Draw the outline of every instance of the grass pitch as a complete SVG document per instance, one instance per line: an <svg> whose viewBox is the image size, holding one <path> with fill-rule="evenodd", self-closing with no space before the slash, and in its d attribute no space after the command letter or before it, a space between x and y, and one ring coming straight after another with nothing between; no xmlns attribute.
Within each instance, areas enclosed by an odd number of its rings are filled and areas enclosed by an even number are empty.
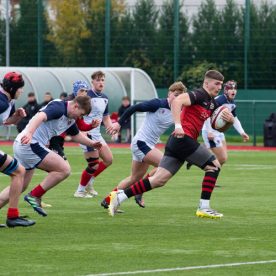
<svg viewBox="0 0 276 276"><path fill-rule="evenodd" d="M96 179L95 186L100 195L92 199L74 199L73 195L78 183L81 171L86 165L79 147L70 147L65 150L72 167L72 175L65 181L47 193L43 199L47 203L52 204L53 208L48 208L48 217L44 218L35 213L21 198L20 213L28 215L38 223L31 228L0 229L0 275L86 275L133 271L158 270L146 274L149 275L275 275L276 263L252 264L231 267L205 268L186 271L166 271L161 269L178 268L219 264L239 263L276 260L276 152L254 151L229 151L229 161L223 168L217 183L223 187L215 189L212 198L212 207L223 213L224 217L220 220L199 219L195 215L201 189L201 181L204 173L193 166L189 172L184 167L164 187L145 194L146 209L139 208L131 198L120 207L126 212L111 218L100 205L102 198L123 178L130 174L131 156L129 149L113 149L114 163ZM37 170L32 182L27 191L37 185L46 174ZM9 181L8 177L0 175L0 188L5 187ZM6 207L0 211L0 221L5 221ZM11 147L2 147L6 152L11 152ZM134 275L145 275L141 272Z"/></svg>

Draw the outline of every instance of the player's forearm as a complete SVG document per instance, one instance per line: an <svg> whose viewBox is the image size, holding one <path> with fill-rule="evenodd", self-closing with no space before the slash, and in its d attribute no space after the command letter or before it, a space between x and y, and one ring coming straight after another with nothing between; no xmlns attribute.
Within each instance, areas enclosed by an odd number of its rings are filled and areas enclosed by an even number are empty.
<svg viewBox="0 0 276 276"><path fill-rule="evenodd" d="M233 125L237 132L241 135L245 133L245 132L238 118L236 117L234 117L234 123Z"/></svg>
<svg viewBox="0 0 276 276"><path fill-rule="evenodd" d="M87 146L91 146L92 140L90 139L84 134L80 132L76 135L70 137L72 137L72 141L74 141L74 142L82 144Z"/></svg>

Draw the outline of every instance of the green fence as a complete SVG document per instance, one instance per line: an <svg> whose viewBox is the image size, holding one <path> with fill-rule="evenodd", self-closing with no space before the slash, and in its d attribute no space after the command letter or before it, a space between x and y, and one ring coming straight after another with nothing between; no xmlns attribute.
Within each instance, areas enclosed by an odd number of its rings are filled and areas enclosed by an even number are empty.
<svg viewBox="0 0 276 276"><path fill-rule="evenodd" d="M228 0L224 1L218 0L188 1L176 0L134 0L130 1L112 0L103 0L99 1L91 0L19 0L0 1L0 66L95 67L131 67L140 68L147 72L157 87L167 87L177 79L181 79L190 87L198 86L201 82L204 71L215 68L223 72L227 79L236 79L244 89L276 89L276 65L275 61L276 51L276 7L273 1Z"/></svg>

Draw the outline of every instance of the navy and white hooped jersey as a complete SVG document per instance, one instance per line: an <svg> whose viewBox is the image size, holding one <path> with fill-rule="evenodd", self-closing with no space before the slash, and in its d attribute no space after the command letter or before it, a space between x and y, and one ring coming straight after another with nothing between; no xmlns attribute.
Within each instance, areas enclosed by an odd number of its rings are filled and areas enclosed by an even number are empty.
<svg viewBox="0 0 276 276"><path fill-rule="evenodd" d="M134 137L132 143L138 140L143 141L152 146L156 145L161 135L173 124L173 120L172 115L169 104L167 99L157 99L157 98L135 105L139 108L136 107L137 111L147 112L144 120L140 128Z"/></svg>
<svg viewBox="0 0 276 276"><path fill-rule="evenodd" d="M12 116L12 115L15 111L15 101L13 100L9 101L7 96L3 93L2 93L0 89L0 125L2 125L8 118Z"/></svg>
<svg viewBox="0 0 276 276"><path fill-rule="evenodd" d="M234 117L236 117L236 104L234 100L228 100L225 94L221 95L220 95L215 98L215 100L219 106L225 106L230 110Z"/></svg>
<svg viewBox="0 0 276 276"><path fill-rule="evenodd" d="M95 133L100 133L100 126L104 116L105 116L109 115L108 108L108 97L103 93L99 93L92 91L94 90L89 90L87 94L87 95L91 97L91 112L87 115L83 117L85 122L90 124L93 119L99 119L100 121L100 123L98 127L93 129L89 131L90 134Z"/></svg>
<svg viewBox="0 0 276 276"><path fill-rule="evenodd" d="M40 143L43 145L47 145L53 136L57 136L61 134L66 131L67 135L78 135L79 131L74 119L68 118L67 115L67 103L58 99L50 102L45 107L41 108L39 112L44 112L47 116L47 121L43 122L35 131L33 135L31 143ZM20 142L22 137L27 130L29 125L29 123L22 132L16 137L16 141Z"/></svg>

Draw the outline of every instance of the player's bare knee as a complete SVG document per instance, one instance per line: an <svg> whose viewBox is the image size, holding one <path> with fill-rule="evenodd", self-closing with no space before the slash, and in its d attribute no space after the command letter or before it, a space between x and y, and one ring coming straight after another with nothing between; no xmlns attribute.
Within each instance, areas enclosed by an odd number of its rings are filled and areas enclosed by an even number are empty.
<svg viewBox="0 0 276 276"><path fill-rule="evenodd" d="M113 161L112 157L111 159L105 160L103 162L105 165L107 167L111 165L112 165Z"/></svg>
<svg viewBox="0 0 276 276"><path fill-rule="evenodd" d="M220 157L218 160L221 166L222 165L225 163L226 163L227 159L227 156L222 156L224 157Z"/></svg>
<svg viewBox="0 0 276 276"><path fill-rule="evenodd" d="M203 170L207 172L219 172L221 167L221 166L220 162L216 159L215 160L209 159L205 164Z"/></svg>
<svg viewBox="0 0 276 276"><path fill-rule="evenodd" d="M71 172L71 167L67 164L64 166L63 167L61 171L60 171L62 175L63 179L64 179L70 176Z"/></svg>

